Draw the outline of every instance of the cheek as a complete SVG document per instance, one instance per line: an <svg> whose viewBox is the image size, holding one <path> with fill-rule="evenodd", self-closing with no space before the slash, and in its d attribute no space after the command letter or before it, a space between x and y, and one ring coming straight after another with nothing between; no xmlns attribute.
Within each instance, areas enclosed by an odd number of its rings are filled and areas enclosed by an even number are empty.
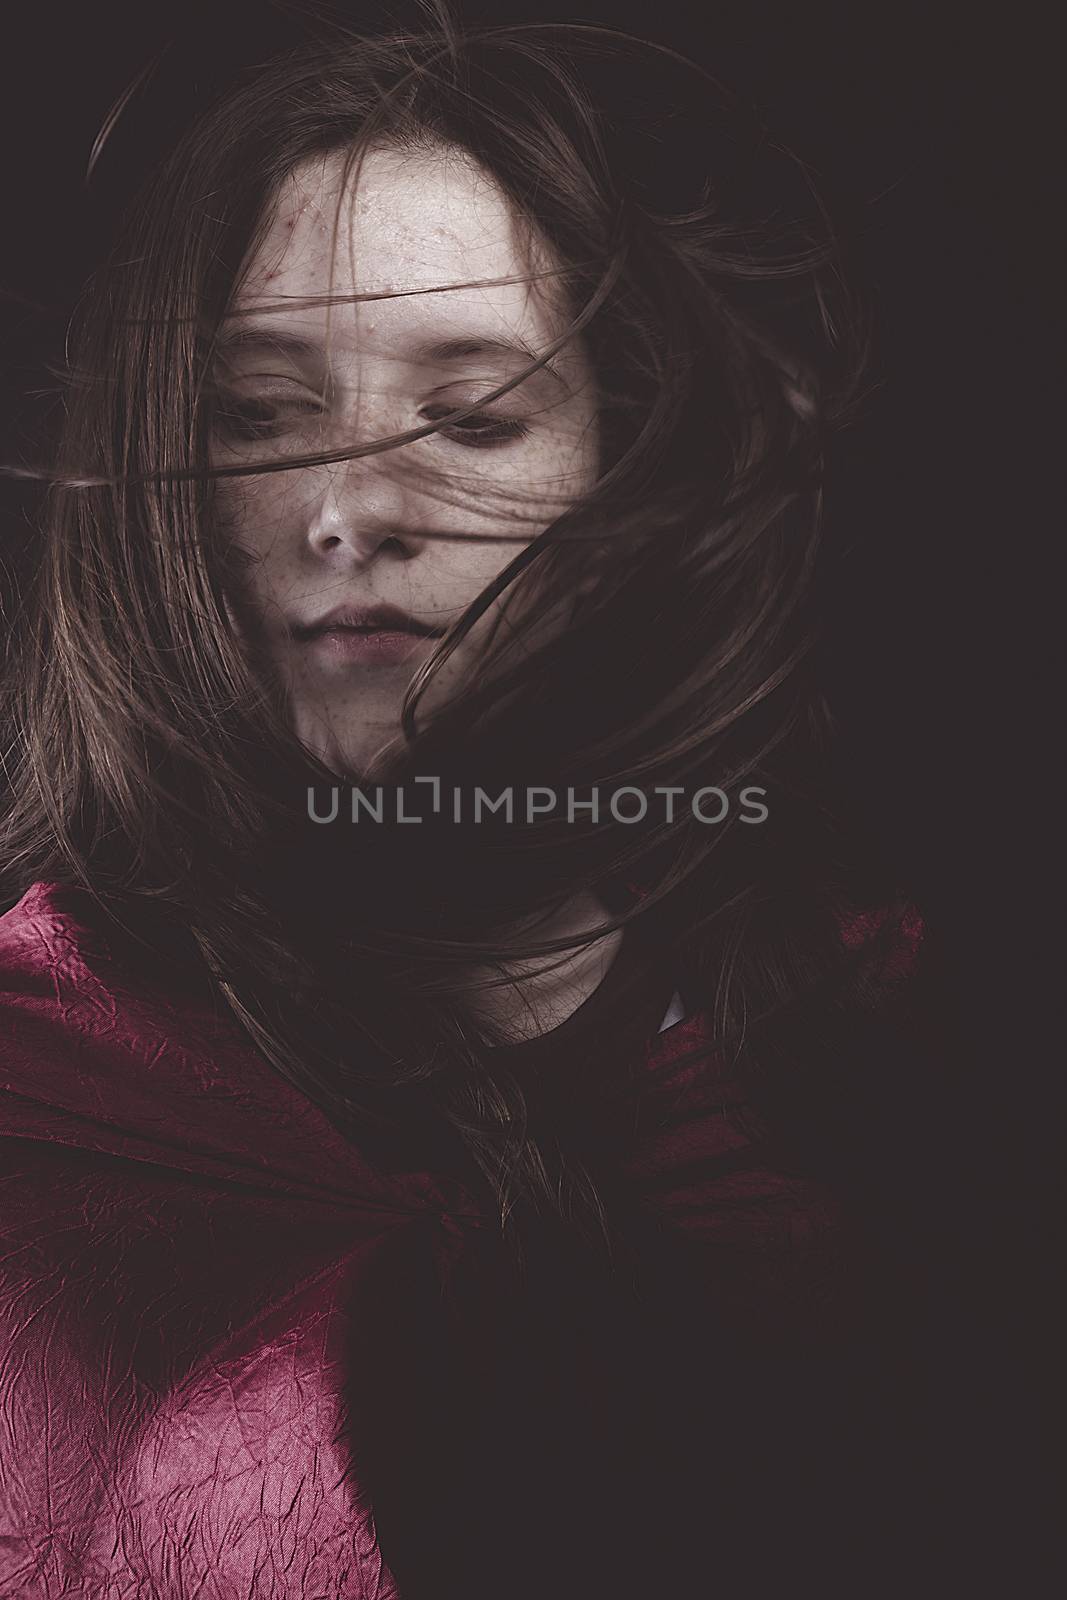
<svg viewBox="0 0 1067 1600"><path fill-rule="evenodd" d="M273 633L271 624L278 607L284 604L292 584L290 555L294 543L287 530L295 526L290 495L279 496L268 479L224 481L216 485L212 509L212 523L220 554L230 620L244 645L268 648L264 632Z"/></svg>
<svg viewBox="0 0 1067 1600"><path fill-rule="evenodd" d="M492 537L487 530L486 535L468 540L427 540L422 559L417 565L421 570L413 573L435 597L437 603L449 611L458 611L465 608L490 584L515 556L521 545Z"/></svg>
<svg viewBox="0 0 1067 1600"><path fill-rule="evenodd" d="M291 475L276 474L257 478L223 480L215 489L213 522L220 536L234 543L249 554L264 558L279 551L299 530L302 515L306 513L307 492L297 481L283 481Z"/></svg>
<svg viewBox="0 0 1067 1600"><path fill-rule="evenodd" d="M573 429L545 431L491 466L483 475L470 499L487 523L514 531L515 541L510 547L511 555L517 552L522 542L532 540L594 485L597 471L597 454L594 440L577 437Z"/></svg>
<svg viewBox="0 0 1067 1600"><path fill-rule="evenodd" d="M538 477L549 499L571 502L591 488L597 476L599 461L599 441L596 415L583 413L578 419L571 419L548 431L538 453Z"/></svg>

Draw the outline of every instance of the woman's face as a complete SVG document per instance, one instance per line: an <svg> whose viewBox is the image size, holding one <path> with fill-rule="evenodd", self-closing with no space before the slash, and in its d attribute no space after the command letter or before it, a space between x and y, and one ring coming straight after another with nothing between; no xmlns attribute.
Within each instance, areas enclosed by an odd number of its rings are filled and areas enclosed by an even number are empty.
<svg viewBox="0 0 1067 1600"><path fill-rule="evenodd" d="M383 148L368 153L353 186L344 189L341 155L300 166L288 178L224 326L213 462L220 466L349 447L415 428L478 399L521 371L566 329L557 280L521 281L555 263L544 244L531 262L501 188L461 150ZM593 375L578 341L571 338L543 369L502 398L444 432L355 460L217 480L219 524L248 559L235 608L237 626L280 674L298 738L333 769L366 774L397 734L405 687L437 638L394 629L313 631L336 614L387 607L438 633L455 620L501 569L595 480L599 455ZM510 624L497 601L450 657L423 703L430 707L471 669L491 626ZM352 294L384 296L343 303ZM492 279L485 287L447 287Z"/></svg>

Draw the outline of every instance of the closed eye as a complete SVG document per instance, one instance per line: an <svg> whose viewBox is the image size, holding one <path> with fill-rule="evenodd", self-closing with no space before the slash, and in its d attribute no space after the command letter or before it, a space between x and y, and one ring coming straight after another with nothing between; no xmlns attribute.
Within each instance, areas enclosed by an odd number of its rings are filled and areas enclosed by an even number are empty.
<svg viewBox="0 0 1067 1600"><path fill-rule="evenodd" d="M487 413L475 413L438 430L442 436L469 448L490 448L505 445L526 437L530 431L528 424L519 419L494 417ZM429 421L449 416L458 407L452 406L424 408L422 415Z"/></svg>
<svg viewBox="0 0 1067 1600"><path fill-rule="evenodd" d="M221 392L213 423L219 434L232 440L256 442L279 438L287 432L305 427L309 418L322 415L321 402L311 398L276 398L272 396L243 396L233 392ZM490 448L504 446L528 436L530 425L519 419L504 418L485 413L474 413L436 431L445 438L466 448ZM458 408L454 404L423 408L420 416L431 422L448 417Z"/></svg>
<svg viewBox="0 0 1067 1600"><path fill-rule="evenodd" d="M320 413L320 407L316 401L291 400L279 401L263 398L246 398L231 394L222 396L214 418L215 426L220 433L234 439L258 441L276 438L294 427L303 426L309 417Z"/></svg>

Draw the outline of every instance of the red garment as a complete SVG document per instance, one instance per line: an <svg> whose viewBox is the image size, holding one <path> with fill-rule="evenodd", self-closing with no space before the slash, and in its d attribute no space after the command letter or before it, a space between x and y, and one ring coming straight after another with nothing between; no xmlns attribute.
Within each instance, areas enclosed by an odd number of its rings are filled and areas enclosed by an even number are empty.
<svg viewBox="0 0 1067 1600"><path fill-rule="evenodd" d="M271 1071L230 1018L127 979L79 891L36 883L0 921L0 1256L2 1260L0 1594L7 1600L77 1595L85 1600L258 1600L405 1596L383 1556L360 1456L360 1400L401 1410L412 1397L378 1338L374 1371L349 1371L360 1330L392 1327L421 1292L434 1309L495 1239L493 1216L472 1185L433 1172L382 1172L347 1143L311 1102ZM707 1048L707 1019L696 1014L658 1032L647 1049L648 1096L626 1177L650 1216L671 1223L722 1277L732 1301L750 1294L752 1324L781 1315L816 1326L841 1266L842 1217L827 1188L756 1160L742 1109Z"/></svg>

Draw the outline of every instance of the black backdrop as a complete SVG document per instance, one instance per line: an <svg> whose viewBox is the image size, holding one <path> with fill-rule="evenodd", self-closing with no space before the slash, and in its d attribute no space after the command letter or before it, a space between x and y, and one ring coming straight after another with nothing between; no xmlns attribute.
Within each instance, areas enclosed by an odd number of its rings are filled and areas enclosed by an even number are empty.
<svg viewBox="0 0 1067 1600"><path fill-rule="evenodd" d="M1023 6L1002 7L984 18L968 5L798 5L787 0L728 0L700 12L681 1L589 0L572 11L536 0L468 3L465 14L497 20L586 20L626 27L694 55L761 109L772 129L809 162L828 197L859 225L859 258L876 296L878 384L841 452L830 523L848 549L829 594L828 667L862 801L914 886L940 973L956 1113L943 1124L947 1175L959 1188L960 1248L973 1252L976 1314L1040 1341L1039 1309L1026 1293L1045 1257L1043 1214L1053 1191L1049 1107L1061 1052L1039 1026L1043 997L1057 988L1057 718L1048 687L1058 655L1057 562L1063 519L1040 470L1057 456L1050 425L1059 386L1043 283L1055 254L1055 186L1049 181L1051 36ZM57 333L35 307L66 307L102 242L115 204L165 133L183 89L266 52L291 29L300 4L242 3L136 7L41 0L24 8L22 43L7 50L3 102L6 230L1 276L5 395L14 402ZM88 192L81 180L106 109L168 39L172 49L138 110L135 136L118 132ZM999 1376L1014 1449L1028 1454L1037 1440L1043 1400L1024 1397L999 1341L986 1338L980 1363ZM24 495L1 487L5 549L16 553L24 534ZM25 448L17 422L5 435L4 458Z"/></svg>

